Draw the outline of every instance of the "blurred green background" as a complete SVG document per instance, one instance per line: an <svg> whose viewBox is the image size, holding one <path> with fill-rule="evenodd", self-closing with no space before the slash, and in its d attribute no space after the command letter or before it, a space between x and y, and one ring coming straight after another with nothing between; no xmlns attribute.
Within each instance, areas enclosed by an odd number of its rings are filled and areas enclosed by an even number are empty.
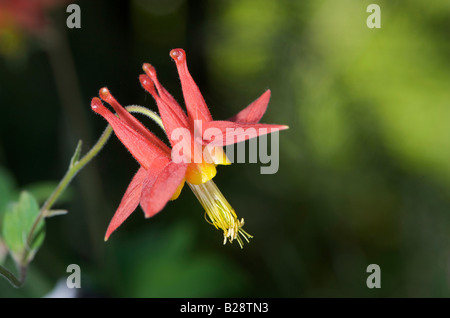
<svg viewBox="0 0 450 318"><path fill-rule="evenodd" d="M164 86L181 102L182 94L176 69L168 51L181 46L187 51L189 68L216 119L229 118L269 88L273 93L263 122L290 125L290 129L280 133L280 169L275 175L260 175L260 164L237 164L219 168L215 182L240 216L246 219L245 229L255 237L242 251L236 243L222 246L222 234L204 221L202 208L189 189L152 219L145 219L139 207L106 244L103 239L108 224L138 166L114 135L94 161L78 175L59 207L70 210L68 215L47 219L45 241L32 264L26 286L16 290L0 278L0 297L41 297L49 293L60 279L66 280L68 264L79 264L82 272L82 293L89 296L145 297L450 297L450 1L338 0L303 1L241 0L162 1L152 0L116 1L77 1L81 8L81 29L66 29L66 4L50 13L54 34L48 39L24 35L19 44L2 56L0 64L0 204L20 190L35 187L45 192L42 182L55 183L63 176L78 139L83 139L85 152L95 143L106 122L90 110L90 100L106 85L122 105L139 104L156 110L153 100L140 86L138 79L144 61L154 65ZM373 2L381 7L381 29L368 29L366 7ZM381 289L369 289L366 285L368 264L378 264L381 269ZM163 137L156 125L142 118L151 130Z"/></svg>

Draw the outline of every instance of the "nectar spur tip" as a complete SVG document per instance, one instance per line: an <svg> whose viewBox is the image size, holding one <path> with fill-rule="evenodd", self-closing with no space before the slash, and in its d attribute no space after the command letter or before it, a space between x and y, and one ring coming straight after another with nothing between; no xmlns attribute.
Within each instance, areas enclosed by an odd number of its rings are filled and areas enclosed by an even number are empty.
<svg viewBox="0 0 450 318"><path fill-rule="evenodd" d="M154 67L150 64L148 63L144 63L142 67L142 68L146 74L150 77L152 77L156 76L156 71Z"/></svg>
<svg viewBox="0 0 450 318"><path fill-rule="evenodd" d="M142 74L139 76L139 80L143 88L153 95L153 93L157 93L155 91L154 85L152 81L149 77L150 76L144 75L146 74Z"/></svg>
<svg viewBox="0 0 450 318"><path fill-rule="evenodd" d="M109 101L107 100L112 96L109 90L107 89L109 88L104 87L100 89L99 94L100 98L105 101Z"/></svg>
<svg viewBox="0 0 450 318"><path fill-rule="evenodd" d="M184 62L186 58L184 50L179 48L180 49L174 49L170 51L170 55L175 61L176 62Z"/></svg>
<svg viewBox="0 0 450 318"><path fill-rule="evenodd" d="M101 101L98 97L94 97L91 101L91 109L96 112L99 112L102 107L104 107Z"/></svg>

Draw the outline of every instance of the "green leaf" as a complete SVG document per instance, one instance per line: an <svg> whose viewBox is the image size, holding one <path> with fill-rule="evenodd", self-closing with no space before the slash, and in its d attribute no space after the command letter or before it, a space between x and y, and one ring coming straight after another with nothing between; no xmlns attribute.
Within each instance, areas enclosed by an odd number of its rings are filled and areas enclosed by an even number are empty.
<svg viewBox="0 0 450 318"><path fill-rule="evenodd" d="M43 219L33 228L34 223L39 213L39 207L37 201L30 193L23 191L20 195L18 203L11 203L8 207L4 217L3 228L3 238L13 258L18 265L26 265L32 260L35 254L44 240L45 232L44 222ZM33 231L31 238L31 244L27 243L31 231Z"/></svg>
<svg viewBox="0 0 450 318"><path fill-rule="evenodd" d="M14 179L6 169L0 167L0 230L2 225L3 215L5 213L7 205L10 202L17 199L17 194L15 189L16 185Z"/></svg>

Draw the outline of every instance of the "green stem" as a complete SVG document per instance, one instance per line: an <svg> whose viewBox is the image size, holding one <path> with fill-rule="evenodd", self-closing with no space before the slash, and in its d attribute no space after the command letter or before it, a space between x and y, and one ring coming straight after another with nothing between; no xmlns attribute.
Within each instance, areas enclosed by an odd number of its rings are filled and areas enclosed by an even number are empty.
<svg viewBox="0 0 450 318"><path fill-rule="evenodd" d="M156 123L165 131L165 129L162 120L156 113L152 111L147 108L137 105L132 105L125 107L129 112L134 113L139 113L144 115L148 117L154 121Z"/></svg>
<svg viewBox="0 0 450 318"><path fill-rule="evenodd" d="M26 268L21 268L19 269L20 273L20 278L16 278L16 276L7 269L4 267L0 265L0 275L1 275L13 286L17 288L21 287L23 284L25 280L26 274Z"/></svg>
<svg viewBox="0 0 450 318"><path fill-rule="evenodd" d="M39 223L45 217L59 197L65 190L77 173L93 159L100 151L106 143L111 135L112 131L112 127L108 125L96 143L83 158L71 163L66 173L53 192L42 206L34 221L27 238L27 246L31 246ZM19 265L20 278L15 278L17 277L4 267L0 265L0 274L8 280L14 287L19 287L25 282L26 275L29 258L28 250L23 256ZM156 122L164 131L164 127L161 118L154 112L142 106L133 105L125 108L130 112L143 114ZM78 146L76 152L79 151Z"/></svg>

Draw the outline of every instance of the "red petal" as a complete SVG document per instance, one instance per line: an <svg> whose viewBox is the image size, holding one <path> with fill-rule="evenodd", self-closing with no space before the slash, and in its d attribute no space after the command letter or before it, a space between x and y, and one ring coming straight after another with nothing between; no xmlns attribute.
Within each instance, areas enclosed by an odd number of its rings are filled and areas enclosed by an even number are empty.
<svg viewBox="0 0 450 318"><path fill-rule="evenodd" d="M144 182L144 186L141 197L141 206L147 218L151 217L163 209L166 204L172 197L176 191L179 185L183 182L185 175L187 164L170 162L162 170L158 175L149 175L148 177Z"/></svg>
<svg viewBox="0 0 450 318"><path fill-rule="evenodd" d="M112 127L117 136L139 163L148 170L153 160L158 157L166 157L170 158L170 149L166 146L168 150L167 152L163 150L134 130L123 121L121 120L105 107L98 98L93 98L91 104L92 111L93 110L104 117Z"/></svg>
<svg viewBox="0 0 450 318"><path fill-rule="evenodd" d="M269 102L270 96L270 90L265 91L258 99L253 102L248 106L233 117L229 119L229 121L241 123L258 123L264 114L267 108Z"/></svg>
<svg viewBox="0 0 450 318"><path fill-rule="evenodd" d="M259 136L273 132L290 128L285 125L261 124L245 124L226 121L213 121L206 124L203 131L203 136L208 136L209 139L204 139L202 143L213 146L223 146L240 142ZM207 129L211 129L209 134L205 132ZM209 135L213 136L212 139Z"/></svg>
<svg viewBox="0 0 450 318"><path fill-rule="evenodd" d="M179 74L188 115L191 124L193 124L195 120L200 120L203 122L208 122L212 120L210 112L198 87L195 82L191 76L187 67L186 59L186 55L183 49L175 49L170 51L170 55L176 63L177 69Z"/></svg>
<svg viewBox="0 0 450 318"><path fill-rule="evenodd" d="M155 100L157 104L162 121L167 135L172 146L172 147L178 142L172 139L172 134L175 129L179 128L183 128L188 132L188 121L186 115L178 104L167 97L163 99L157 94L155 90L151 79L146 75L141 75L139 79L143 87L152 95Z"/></svg>
<svg viewBox="0 0 450 318"><path fill-rule="evenodd" d="M112 232L116 230L131 214L136 208L140 201L143 183L148 174L146 170L141 167L134 176L125 193L118 208L109 224L105 237L105 241L108 239Z"/></svg>
<svg viewBox="0 0 450 318"><path fill-rule="evenodd" d="M184 111L173 97L160 83L157 77L156 70L150 64L146 63L143 65L143 69L151 80L152 80L155 86L158 91L158 96L165 102L166 106L170 108L173 113L176 114L178 120L181 121L184 127L188 127L188 119Z"/></svg>
<svg viewBox="0 0 450 318"><path fill-rule="evenodd" d="M161 141L161 140L148 130L145 126L118 103L116 99L112 96L107 88L102 88L99 93L100 98L112 106L115 111L119 116L119 118L132 128L137 132L156 145L165 151L169 151L167 145Z"/></svg>

